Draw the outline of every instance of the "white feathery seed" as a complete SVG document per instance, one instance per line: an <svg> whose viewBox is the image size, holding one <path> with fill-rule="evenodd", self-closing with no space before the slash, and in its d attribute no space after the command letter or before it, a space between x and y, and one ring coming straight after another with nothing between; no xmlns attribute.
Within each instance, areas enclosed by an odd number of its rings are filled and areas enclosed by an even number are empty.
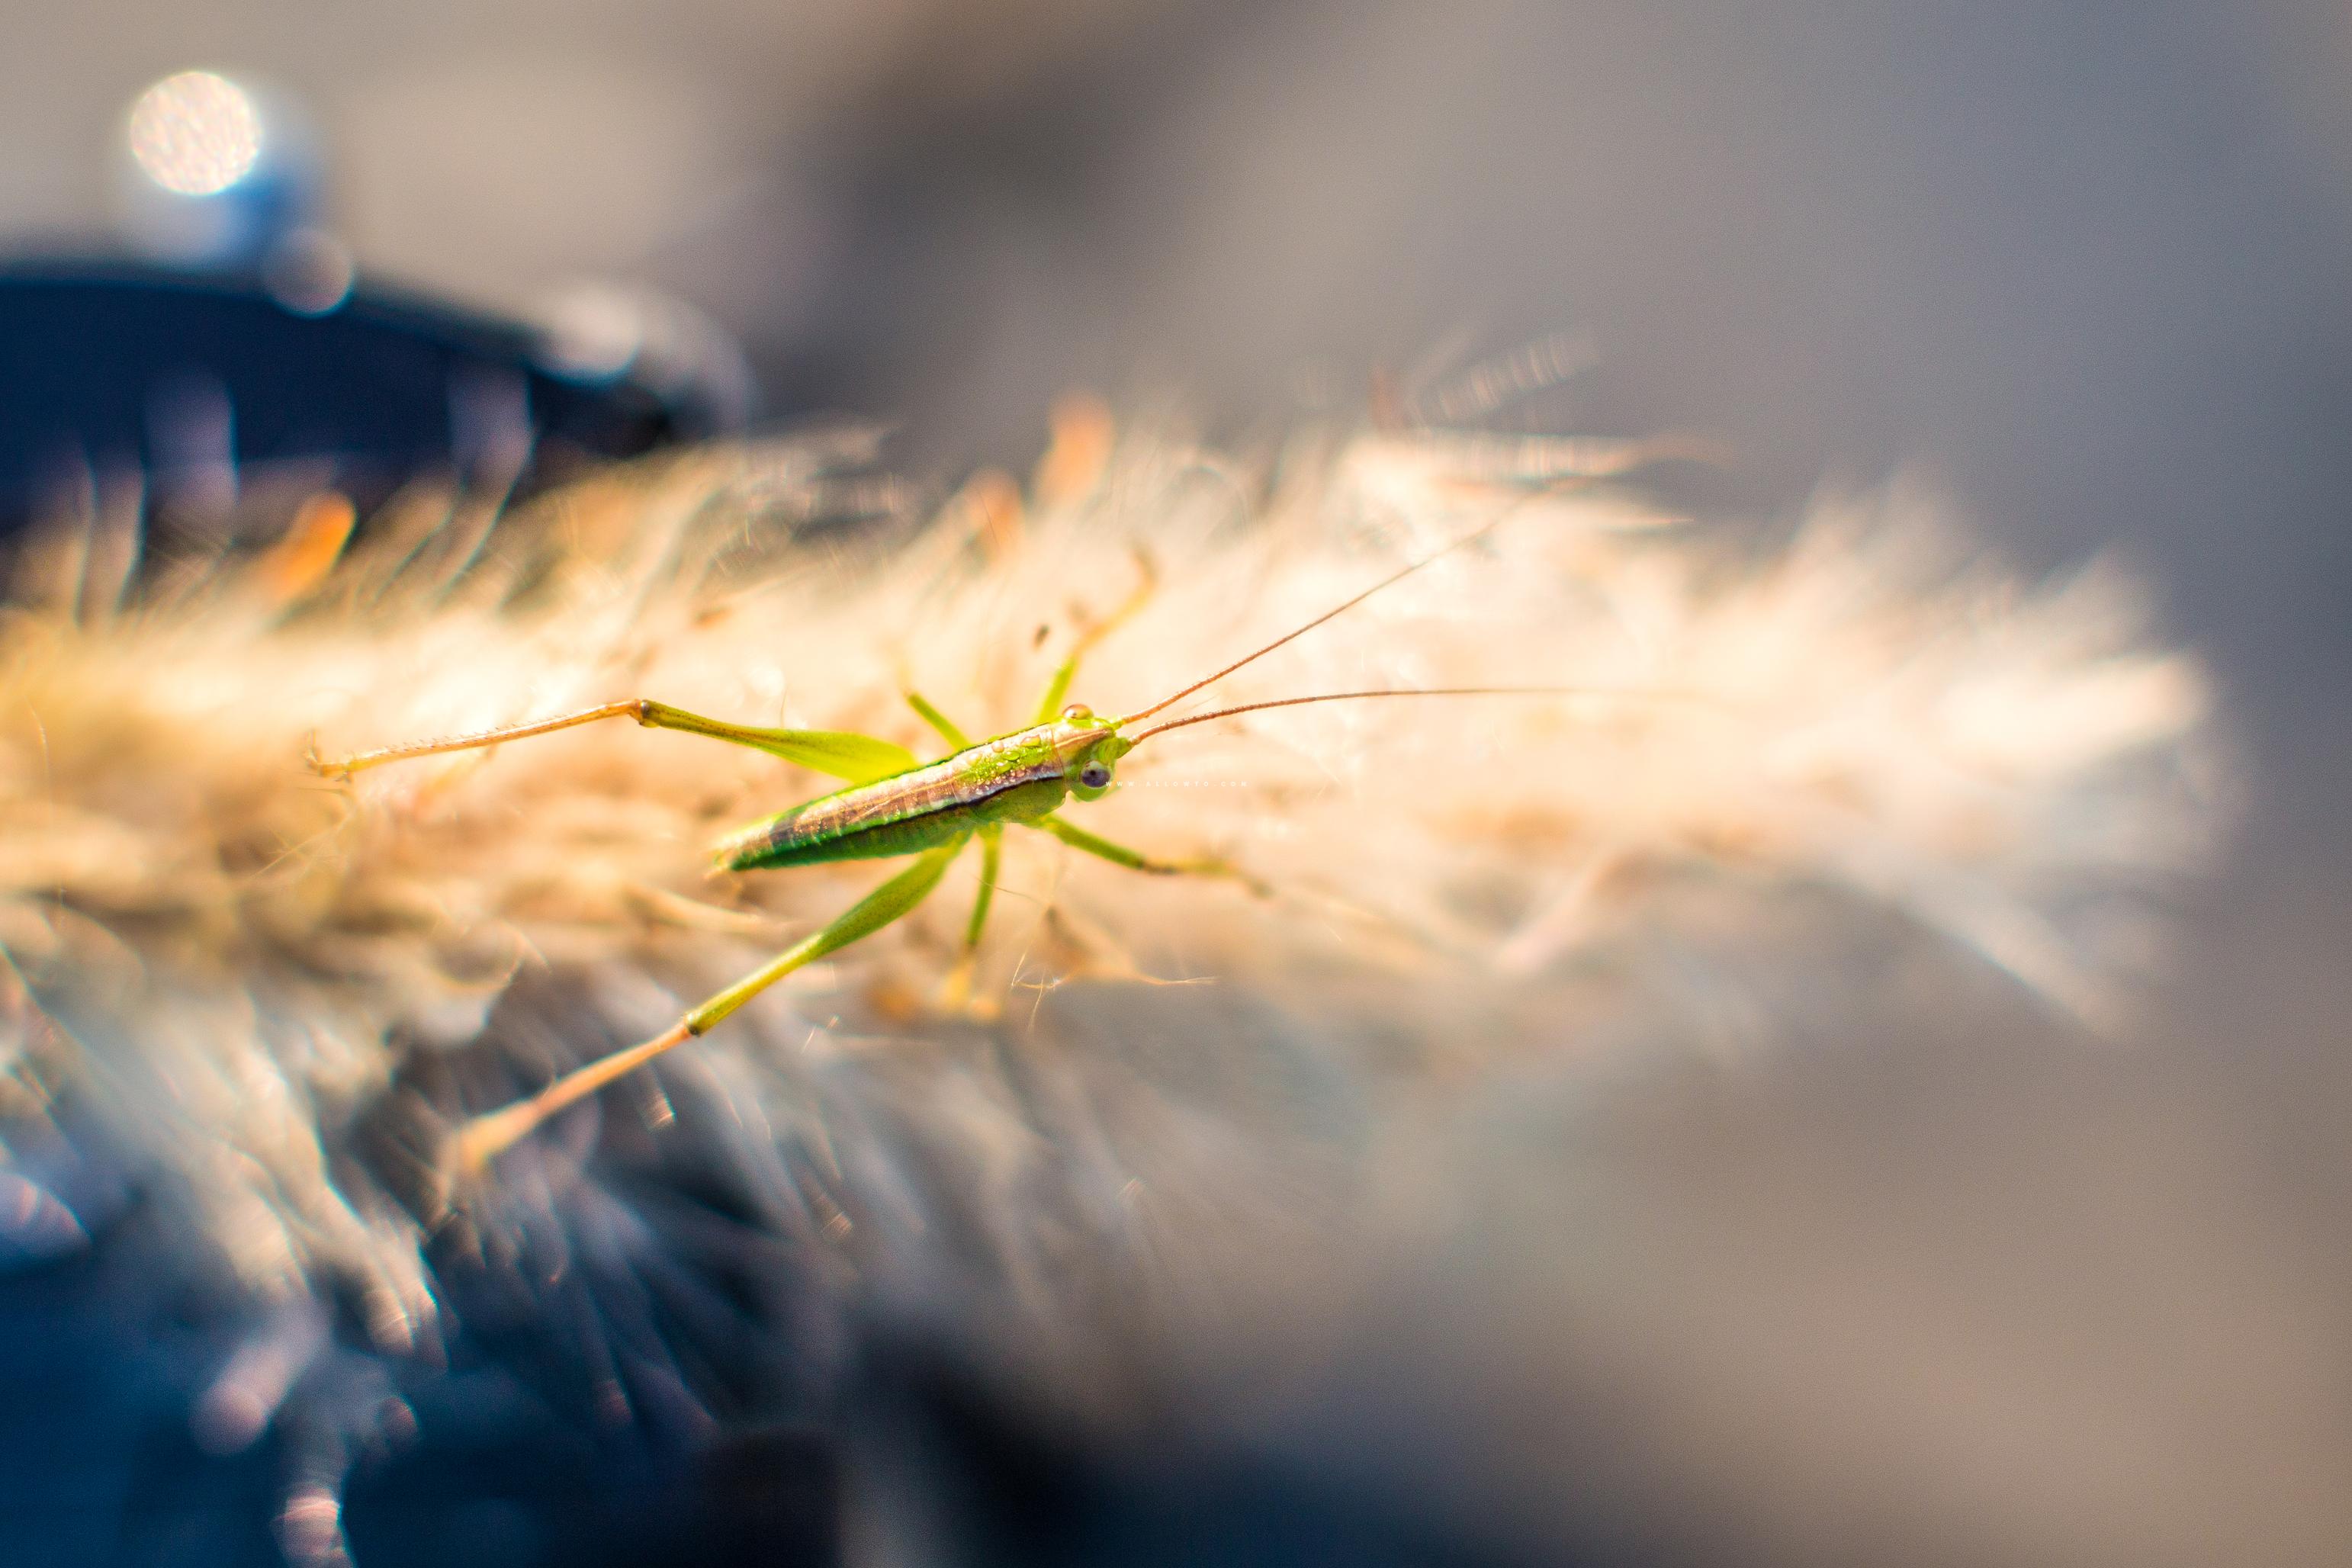
<svg viewBox="0 0 2352 1568"><path fill-rule="evenodd" d="M2169 885L2214 853L2231 783L2199 666L2149 643L2131 592L2106 568L2031 586L1973 562L1927 500L1903 489L1821 503L1785 544L1660 516L1611 475L1644 458L1642 447L1410 433L1306 436L1259 463L1108 426L1070 413L1029 494L976 480L919 529L853 442L709 449L590 479L507 514L422 485L341 539L330 504L268 549L129 568L68 530L26 552L0 636L0 952L5 952L11 1235L62 1248L103 1218L53 1128L94 1131L262 1314L317 1298L349 1302L376 1351L427 1360L452 1320L527 1321L572 1268L600 1281L599 1315L556 1312L617 1419L717 1407L634 1302L677 1259L718 1254L814 1300L793 1353L824 1364L829 1301L934 1310L1072 1385L1096 1376L1091 1325L1303 1321L1344 1278L1350 1229L1409 1194L1412 1131L1451 1095L1540 1053L1679 1048L1675 1029L1612 1027L1623 989L1654 994L1662 953L1759 951L1821 910L1932 931L2096 1031L2126 1015ZM1153 596L1090 654L1070 696L1109 714L1139 709L1500 516L1497 529L1185 705L1377 687L1568 684L1622 696L1404 698L1259 712L1152 739L1072 822L1157 855L1225 857L1270 886L1139 876L1013 830L971 1013L937 1005L975 885L969 854L915 917L789 980L710 1035L563 1116L440 1209L399 1167L440 1128L638 1037L859 898L888 867L713 876L706 847L730 826L834 787L762 753L618 721L325 781L304 762L639 696L749 722L865 731L938 753L900 693L911 684L977 737L1021 726L1071 640L1155 574ZM722 1173L734 1204L723 1221L634 1205L604 1177L645 1169ZM1699 976L1672 994L1702 1037L1728 991ZM1816 990L1867 982L1817 952ZM1202 1336L1152 1333L1172 1357L1204 1355ZM297 1378L267 1361L272 1405Z"/></svg>

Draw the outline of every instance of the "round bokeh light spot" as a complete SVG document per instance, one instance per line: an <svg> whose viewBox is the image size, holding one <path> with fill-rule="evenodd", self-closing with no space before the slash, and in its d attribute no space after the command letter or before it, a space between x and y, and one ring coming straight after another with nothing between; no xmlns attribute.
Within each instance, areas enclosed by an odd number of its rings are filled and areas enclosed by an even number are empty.
<svg viewBox="0 0 2352 1568"><path fill-rule="evenodd" d="M175 194L194 197L215 195L247 177L258 161L262 148L262 117L250 95L235 82L210 71L187 71L167 77L147 89L132 105L127 124L130 151L141 169L158 184Z"/></svg>

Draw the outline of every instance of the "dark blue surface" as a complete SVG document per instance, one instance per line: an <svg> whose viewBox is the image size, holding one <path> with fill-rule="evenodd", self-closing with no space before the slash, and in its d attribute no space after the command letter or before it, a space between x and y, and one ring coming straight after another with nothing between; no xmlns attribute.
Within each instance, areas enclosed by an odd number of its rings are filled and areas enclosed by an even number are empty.
<svg viewBox="0 0 2352 1568"><path fill-rule="evenodd" d="M0 512L19 516L78 464L101 468L167 469L180 458L157 435L172 404L198 389L229 409L237 465L331 458L348 484L393 483L430 464L468 458L467 408L501 397L520 408L545 453L614 458L635 456L684 433L676 414L650 391L623 380L594 384L559 378L535 364L525 330L368 287L326 315L304 315L282 307L256 279L231 273L188 273L104 259L22 262L0 268Z"/></svg>

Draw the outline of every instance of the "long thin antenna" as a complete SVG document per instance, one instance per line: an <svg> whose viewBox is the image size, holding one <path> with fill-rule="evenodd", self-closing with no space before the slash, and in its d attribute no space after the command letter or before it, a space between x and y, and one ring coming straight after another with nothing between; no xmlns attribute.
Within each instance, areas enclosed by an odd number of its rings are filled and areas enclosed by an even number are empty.
<svg viewBox="0 0 2352 1568"><path fill-rule="evenodd" d="M1216 682L1332 619L1367 599L1435 562L1479 540L1511 520L1514 514L1506 512L1426 556L1413 562L1319 616L1211 675L1182 689L1163 700L1117 721L1117 728L1150 716Z"/></svg>
<svg viewBox="0 0 2352 1568"><path fill-rule="evenodd" d="M1571 686L1545 687L1475 687L1380 689L1320 694L1262 700L1192 715L1155 725L1132 737L1136 744L1158 733L1253 711L1316 703L1380 698L1435 696L1542 696L1658 700L1686 703L1726 711L1726 705L1701 694L1666 689Z"/></svg>

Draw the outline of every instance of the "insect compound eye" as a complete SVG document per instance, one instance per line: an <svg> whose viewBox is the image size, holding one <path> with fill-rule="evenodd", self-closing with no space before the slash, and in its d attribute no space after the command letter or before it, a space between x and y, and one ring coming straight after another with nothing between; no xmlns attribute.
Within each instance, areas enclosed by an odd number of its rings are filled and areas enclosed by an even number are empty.
<svg viewBox="0 0 2352 1568"><path fill-rule="evenodd" d="M1085 704L1073 702L1065 707L1060 715L1063 721L1075 722L1089 720L1094 716L1091 709Z"/></svg>
<svg viewBox="0 0 2352 1568"><path fill-rule="evenodd" d="M1087 789L1098 790L1105 788L1109 784L1112 775L1110 766L1099 761L1091 761L1083 767L1078 775L1079 783Z"/></svg>

